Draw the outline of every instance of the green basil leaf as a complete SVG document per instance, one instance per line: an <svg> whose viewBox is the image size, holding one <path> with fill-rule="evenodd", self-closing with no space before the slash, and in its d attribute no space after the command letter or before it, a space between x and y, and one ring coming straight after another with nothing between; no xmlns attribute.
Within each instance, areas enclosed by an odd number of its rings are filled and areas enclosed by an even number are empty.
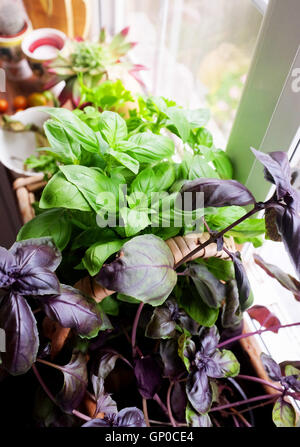
<svg viewBox="0 0 300 447"><path fill-rule="evenodd" d="M139 170L139 162L126 153L118 152L111 149L110 148L109 153L109 154L121 164L127 168L135 174L137 174Z"/></svg>
<svg viewBox="0 0 300 447"><path fill-rule="evenodd" d="M197 128L205 126L209 120L210 116L210 112L209 109L196 109L194 110L185 110L185 115L187 120L192 128Z"/></svg>
<svg viewBox="0 0 300 447"><path fill-rule="evenodd" d="M174 106L175 107L170 107L166 109L165 113L168 117L170 121L176 128L179 134L179 135L184 143L188 140L190 133L191 128L188 120L186 117L186 112L178 107Z"/></svg>
<svg viewBox="0 0 300 447"><path fill-rule="evenodd" d="M138 191L142 192L146 194L153 192L165 191L169 189L175 180L175 172L174 165L167 162L163 162L156 166L147 168L140 172L134 180L131 185L131 191L134 192Z"/></svg>
<svg viewBox="0 0 300 447"><path fill-rule="evenodd" d="M123 302L135 304L139 304L140 302L140 301L130 296L125 295L120 293L117 294L117 299Z"/></svg>
<svg viewBox="0 0 300 447"><path fill-rule="evenodd" d="M205 218L208 224L212 230L221 230L228 226L246 214L244 207L236 206L232 206L220 207L221 208L210 207L205 209ZM251 219L248 219L247 221L247 222Z"/></svg>
<svg viewBox="0 0 300 447"><path fill-rule="evenodd" d="M187 292L178 297L179 304L187 313L193 319L202 326L211 327L215 324L219 314L219 309L214 308L210 307L204 302L196 291L194 287L190 287Z"/></svg>
<svg viewBox="0 0 300 447"><path fill-rule="evenodd" d="M116 203L118 195L118 182L113 180L101 173L97 169L76 165L70 165L68 166L60 166L60 169L70 183L71 183L79 190L90 205L97 213L101 207L102 200L96 200L100 194L102 199L103 193L106 194L110 202Z"/></svg>
<svg viewBox="0 0 300 447"><path fill-rule="evenodd" d="M180 233L181 229L182 228L177 227L163 228L159 228L151 227L151 233L154 234L164 240L177 236Z"/></svg>
<svg viewBox="0 0 300 447"><path fill-rule="evenodd" d="M84 266L88 271L91 276L95 276L100 270L105 261L113 254L119 251L124 244L124 240L118 239L114 239L116 240L101 242L97 242L90 247L86 252L82 262Z"/></svg>
<svg viewBox="0 0 300 447"><path fill-rule="evenodd" d="M223 374L223 377L234 377L238 375L240 371L240 365L234 354L230 351L225 349L221 350L216 350L216 351L213 356L214 361L216 362L221 369Z"/></svg>
<svg viewBox="0 0 300 447"><path fill-rule="evenodd" d="M84 212L76 210L72 210L70 213L70 217L73 225L83 230L87 230L97 228L99 228L97 222L95 213L94 213L91 209L90 212ZM94 243L95 241L91 242Z"/></svg>
<svg viewBox="0 0 300 447"><path fill-rule="evenodd" d="M233 229L227 233L228 236L239 237L243 238L244 236L248 239L257 237L264 234L265 230L265 219L251 218L246 220L248 221L243 222L238 225Z"/></svg>
<svg viewBox="0 0 300 447"><path fill-rule="evenodd" d="M195 155L190 166L189 173L189 180L194 180L200 178L219 178L219 176L217 172L199 155Z"/></svg>
<svg viewBox="0 0 300 447"><path fill-rule="evenodd" d="M45 122L44 127L45 133L49 142L51 146L51 151L46 151L52 153L58 157L60 161L66 164L73 163L75 164L79 161L81 153L80 145L77 141L72 141L70 137L65 130L62 124L51 119Z"/></svg>
<svg viewBox="0 0 300 447"><path fill-rule="evenodd" d="M300 369L297 368L293 365L289 364L285 366L284 369L285 376L294 375L298 376L297 381L300 381Z"/></svg>
<svg viewBox="0 0 300 447"><path fill-rule="evenodd" d="M289 403L282 398L279 398L274 405L272 413L272 417L274 424L278 427L295 427L296 423L296 413L294 407Z"/></svg>
<svg viewBox="0 0 300 447"><path fill-rule="evenodd" d="M152 163L156 161L159 161L165 158L170 158L174 154L175 148L174 142L169 138L165 136L153 134L148 132L142 132L144 133L137 134L130 137L129 141L134 143L135 147L133 151L131 150L128 151L135 159L142 163Z"/></svg>
<svg viewBox="0 0 300 447"><path fill-rule="evenodd" d="M233 265L232 261L229 261L216 258L209 258L204 260L202 259L198 259L193 262L195 262L203 265L207 267L208 269L217 279L225 281L229 281L235 278L234 268Z"/></svg>
<svg viewBox="0 0 300 447"><path fill-rule="evenodd" d="M112 229L106 228L93 227L95 228L89 228L79 234L73 241L72 246L72 251L82 247L89 247L99 241L104 242L113 240L117 237L115 233Z"/></svg>
<svg viewBox="0 0 300 447"><path fill-rule="evenodd" d="M130 209L125 207L120 209L120 215L124 223L125 233L128 238L135 235L142 230L147 227L151 223L148 216L148 212L137 209Z"/></svg>
<svg viewBox="0 0 300 447"><path fill-rule="evenodd" d="M62 251L67 245L70 239L72 230L72 225L65 209L51 209L40 214L30 221L28 222L22 227L17 236L17 241L25 240L33 238L51 237L58 249Z"/></svg>
<svg viewBox="0 0 300 447"><path fill-rule="evenodd" d="M188 404L186 408L185 417L186 417L186 421L189 427L212 427L212 423L208 414L207 413L201 414L196 413L189 404Z"/></svg>
<svg viewBox="0 0 300 447"><path fill-rule="evenodd" d="M42 195L39 203L39 207L43 209L54 208L64 208L77 210L84 211L91 211L89 204L81 193L76 186L69 182L65 177L62 172L59 172L53 176L47 184L42 193Z"/></svg>
<svg viewBox="0 0 300 447"><path fill-rule="evenodd" d="M116 143L120 140L126 139L127 135L127 128L125 120L117 113L109 111L106 111L101 114L101 119L99 125L99 129L101 133L105 139L111 147L115 147Z"/></svg>
<svg viewBox="0 0 300 447"><path fill-rule="evenodd" d="M205 147L211 148L213 144L213 139L212 135L206 128L202 127L198 129L195 136L195 141L198 145L203 146L207 146Z"/></svg>
<svg viewBox="0 0 300 447"><path fill-rule="evenodd" d="M220 150L218 150L218 151L214 153L213 159L213 163L221 179L232 179L233 175L233 167L229 157L227 155L224 151Z"/></svg>
<svg viewBox="0 0 300 447"><path fill-rule="evenodd" d="M80 143L84 149L90 152L99 152L99 143L96 135L94 131L86 124L75 114L69 110L62 108L46 108L45 111L46 112L60 123L68 134L72 137L74 141Z"/></svg>
<svg viewBox="0 0 300 447"><path fill-rule="evenodd" d="M119 314L119 302L112 296L108 296L101 301L100 306L103 312L106 314L114 316L118 316Z"/></svg>

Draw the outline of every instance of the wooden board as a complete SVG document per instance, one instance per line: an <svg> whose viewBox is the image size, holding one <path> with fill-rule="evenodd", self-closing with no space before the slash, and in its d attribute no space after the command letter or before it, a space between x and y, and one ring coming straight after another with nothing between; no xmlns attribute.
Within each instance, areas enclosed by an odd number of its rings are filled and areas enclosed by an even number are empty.
<svg viewBox="0 0 300 447"><path fill-rule="evenodd" d="M278 383L272 382L268 376L264 368L260 359L260 355L262 351L259 346L259 345L254 336L250 336L240 340L240 344L249 356L252 364L256 372L258 377L267 381L275 385L278 385ZM279 392L273 388L264 385L265 391L270 394L275 394ZM244 319L244 326L243 333L247 333L252 332Z"/></svg>
<svg viewBox="0 0 300 447"><path fill-rule="evenodd" d="M87 19L86 8L84 0L69 0L71 6L73 11L73 26L68 26L67 19L67 6L68 0L27 0L23 0L24 5L31 21L34 29L46 27L56 28L66 33L70 37L83 36L86 20Z"/></svg>

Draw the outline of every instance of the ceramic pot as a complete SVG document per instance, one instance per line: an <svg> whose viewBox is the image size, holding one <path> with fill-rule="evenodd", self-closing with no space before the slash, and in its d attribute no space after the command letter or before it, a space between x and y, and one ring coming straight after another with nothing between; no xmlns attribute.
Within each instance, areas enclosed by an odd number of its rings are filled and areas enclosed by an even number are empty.
<svg viewBox="0 0 300 447"><path fill-rule="evenodd" d="M44 82L46 82L50 76L47 70L47 64L56 58L59 51L63 49L66 43L67 37L62 31L52 28L41 28L33 31L26 36L22 43L22 50L25 55L34 74Z"/></svg>

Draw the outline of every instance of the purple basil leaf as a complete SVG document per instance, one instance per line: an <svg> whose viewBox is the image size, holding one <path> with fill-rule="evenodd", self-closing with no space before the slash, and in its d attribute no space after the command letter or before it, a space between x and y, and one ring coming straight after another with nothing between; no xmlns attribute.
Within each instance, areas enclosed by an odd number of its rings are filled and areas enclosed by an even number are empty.
<svg viewBox="0 0 300 447"><path fill-rule="evenodd" d="M108 427L112 426L111 425L110 422L106 419L94 418L96 419L92 419L81 426L81 427L90 428Z"/></svg>
<svg viewBox="0 0 300 447"><path fill-rule="evenodd" d="M76 352L72 354L72 358L68 364L63 366L64 382L63 387L56 397L58 403L63 411L72 414L73 409L77 408L81 402L85 394L87 387L88 383L87 366L87 360L85 355L80 352Z"/></svg>
<svg viewBox="0 0 300 447"><path fill-rule="evenodd" d="M279 152L263 153L251 148L252 151L255 156L264 166L265 178L272 183L276 185L277 195L277 199L282 199L287 193L290 194L292 190L291 183L290 184L291 176L291 172L289 163L288 158L286 153L278 151Z"/></svg>
<svg viewBox="0 0 300 447"><path fill-rule="evenodd" d="M43 297L40 301L43 308L46 314L49 318L58 322L63 327L75 329L81 336L91 338L97 335L102 323L100 312L95 302L84 295L78 290L69 286L61 285L61 294L48 297Z"/></svg>
<svg viewBox="0 0 300 447"><path fill-rule="evenodd" d="M116 418L116 422L117 426L122 427L146 427L146 425L143 412L137 408L135 407L129 407L123 409L117 414Z"/></svg>
<svg viewBox="0 0 300 447"><path fill-rule="evenodd" d="M55 273L42 267L36 267L32 268L28 265L24 266L20 272L20 277L18 278L14 287L17 288L18 292L23 295L41 296L46 295L51 295L59 293L60 289L60 284L57 277Z"/></svg>
<svg viewBox="0 0 300 447"><path fill-rule="evenodd" d="M189 427L212 427L212 424L209 416L207 413L203 414L197 414L189 405L186 409L186 420Z"/></svg>
<svg viewBox="0 0 300 447"><path fill-rule="evenodd" d="M142 358L135 360L134 365L134 371L137 382L138 389L142 396L146 399L152 399L157 392L160 388L162 384L162 370L160 365L156 359L152 356L149 355Z"/></svg>
<svg viewBox="0 0 300 447"><path fill-rule="evenodd" d="M187 403L187 398L185 388L185 384L182 382L175 382L171 395L171 407L173 411L174 418L178 421L183 421L184 423L185 417L185 411Z"/></svg>
<svg viewBox="0 0 300 447"><path fill-rule="evenodd" d="M280 362L280 367L283 375L287 376L291 374L295 374L295 372L298 374L300 374L300 361L288 361L290 360L286 361Z"/></svg>
<svg viewBox="0 0 300 447"><path fill-rule="evenodd" d="M160 346L160 355L164 366L164 370L163 375L170 377L174 377L178 376L185 371L184 363L183 362L178 355L178 343L176 339L171 339L169 340L165 340L161 341Z"/></svg>
<svg viewBox="0 0 300 447"><path fill-rule="evenodd" d="M282 377L280 366L268 355L264 353L261 353L261 359L263 366L271 380L276 381L280 381Z"/></svg>
<svg viewBox="0 0 300 447"><path fill-rule="evenodd" d="M209 178L200 178L195 180L186 182L181 190L181 193L187 192L191 192L195 193L200 192L204 192L204 207L221 207L234 205L243 206L256 203L255 199L249 190L242 184L234 180L224 180ZM196 195L193 199L193 202L197 204Z"/></svg>
<svg viewBox="0 0 300 447"><path fill-rule="evenodd" d="M161 306L157 307L154 311L151 319L146 329L146 336L153 338L167 338L175 336L176 332L175 328L177 324L185 329L191 333L189 334L195 335L198 333L199 325L190 317L189 317L183 309L179 309L177 302L173 299L169 299Z"/></svg>
<svg viewBox="0 0 300 447"><path fill-rule="evenodd" d="M150 338L156 339L167 338L174 336L175 332L176 324L172 317L172 313L171 308L170 310L168 306L164 305L154 309L151 319L147 325L145 335Z"/></svg>
<svg viewBox="0 0 300 447"><path fill-rule="evenodd" d="M130 407L122 409L117 415L110 415L102 419L97 418L93 419L82 425L82 427L146 427L146 422L145 424L144 416L142 411L135 407Z"/></svg>
<svg viewBox="0 0 300 447"><path fill-rule="evenodd" d="M221 319L223 328L230 328L239 325L243 317L241 312L239 298L239 294L236 281L232 280L227 283L227 291L226 300L224 305L222 309L222 314Z"/></svg>
<svg viewBox="0 0 300 447"><path fill-rule="evenodd" d="M94 375L92 377L92 383L96 399L96 407L95 414L101 413L105 413L106 415L111 414L116 414L117 412L117 405L115 401L111 398L110 394L106 393L104 387L104 380L102 377L98 377Z"/></svg>
<svg viewBox="0 0 300 447"><path fill-rule="evenodd" d="M29 306L23 297L15 293L12 293L2 298L0 310L0 328L4 329L6 336L6 352L1 353L2 361L2 365L10 374L15 375L24 374L29 370L36 359L39 343L38 331L34 316Z"/></svg>
<svg viewBox="0 0 300 447"><path fill-rule="evenodd" d="M235 356L231 351L227 350L223 349L225 350L218 350L213 354L212 359L218 366L220 368L221 374L220 376L207 374L211 377L219 378L224 377L234 377L239 374L240 370L240 365Z"/></svg>
<svg viewBox="0 0 300 447"><path fill-rule="evenodd" d="M189 401L195 410L196 410L200 413L207 413L211 406L212 402L212 392L209 380L204 370L200 370L190 374L186 386L186 390Z"/></svg>
<svg viewBox="0 0 300 447"><path fill-rule="evenodd" d="M95 279L101 285L110 290L114 290L155 306L162 304L170 294L177 282L177 275L174 269L174 258L169 248L165 242L157 236L151 235L141 235L133 238L122 247L121 256L109 265L104 265Z"/></svg>
<svg viewBox="0 0 300 447"><path fill-rule="evenodd" d="M239 300L242 311L246 310L249 306L249 301L248 301L250 294L251 288L245 269L243 264L241 260L241 256L239 252L234 253L230 254L234 264L235 276L238 289L239 293Z"/></svg>
<svg viewBox="0 0 300 447"><path fill-rule="evenodd" d="M285 399L281 397L275 402L272 413L272 417L274 424L278 427L295 427L296 423L296 413L294 408L291 404L284 400Z"/></svg>
<svg viewBox="0 0 300 447"><path fill-rule="evenodd" d="M32 269L37 267L41 268L45 268L53 272L56 270L62 259L60 251L56 247L51 238L47 238L30 239L14 243L9 251L15 256L17 264L22 268L28 267Z"/></svg>
<svg viewBox="0 0 300 447"><path fill-rule="evenodd" d="M196 354L196 345L192 338L187 336L186 334L183 334L179 337L178 342L178 353L180 357L184 362L187 370L189 371L190 369L191 363L194 359Z"/></svg>
<svg viewBox="0 0 300 447"><path fill-rule="evenodd" d="M189 264L189 275L192 279L199 294L201 298L209 307L214 308L219 308L226 295L226 291L225 287L204 265L196 264Z"/></svg>
<svg viewBox="0 0 300 447"><path fill-rule="evenodd" d="M269 309L264 306L259 305L255 305L248 309L247 311L251 318L256 320L257 321L264 327L271 330L272 332L277 333L278 333L279 327L281 324L279 320Z"/></svg>
<svg viewBox="0 0 300 447"><path fill-rule="evenodd" d="M255 254L253 255L256 264L260 266L267 274L273 278L277 279L277 280L281 285L294 294L296 300L300 302L300 283L297 279L281 270L278 266L265 262L259 255Z"/></svg>
<svg viewBox="0 0 300 447"><path fill-rule="evenodd" d="M106 353L101 357L98 368L97 376L103 379L103 380L107 378L107 377L115 367L116 361L118 360L119 356L118 354L112 353L108 352L110 353Z"/></svg>
<svg viewBox="0 0 300 447"><path fill-rule="evenodd" d="M288 389L289 388L290 388L296 392L300 393L300 374L290 375L282 379L282 384L286 384Z"/></svg>
<svg viewBox="0 0 300 447"><path fill-rule="evenodd" d="M296 211L290 208L286 208L280 212L277 210L277 224L278 230L283 240L284 245L296 270L298 277L300 277L300 249L299 251L300 243L300 217Z"/></svg>
<svg viewBox="0 0 300 447"><path fill-rule="evenodd" d="M194 362L198 370L204 371L207 376L211 378L220 378L224 377L224 375L221 368L218 363L218 361L215 361L216 353L211 357L209 357L199 351L196 354Z"/></svg>
<svg viewBox="0 0 300 447"><path fill-rule="evenodd" d="M208 356L212 355L216 349L219 342L220 337L216 326L214 326L210 328L201 328L199 332L201 347L201 352Z"/></svg>
<svg viewBox="0 0 300 447"><path fill-rule="evenodd" d="M186 330L192 335L196 335L198 333L199 329L199 323L198 323L194 320L182 310L179 310L179 315L178 320L181 326Z"/></svg>
<svg viewBox="0 0 300 447"><path fill-rule="evenodd" d="M9 252L9 251L2 247L0 247L0 289L10 287L15 281L15 279L13 275L18 269L15 263L16 262L15 258L12 253Z"/></svg>

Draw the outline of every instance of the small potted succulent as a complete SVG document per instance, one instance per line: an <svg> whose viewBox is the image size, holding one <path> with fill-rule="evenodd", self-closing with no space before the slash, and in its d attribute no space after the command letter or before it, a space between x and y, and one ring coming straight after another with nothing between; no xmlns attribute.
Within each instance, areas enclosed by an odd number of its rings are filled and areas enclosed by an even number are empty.
<svg viewBox="0 0 300 447"><path fill-rule="evenodd" d="M52 79L45 88L49 88L59 81L65 81L66 85L59 97L62 106L70 98L76 108L80 101L80 88L78 76L80 76L83 83L91 88L96 88L102 81L109 80L125 79L128 73L140 81L137 73L145 67L130 62L125 57L128 52L135 44L135 43L125 41L128 34L129 28L125 28L108 41L105 30L101 31L100 37L98 42L93 42L85 40L81 38L69 40L64 49L60 52L55 60L48 64L48 72L53 75Z"/></svg>

